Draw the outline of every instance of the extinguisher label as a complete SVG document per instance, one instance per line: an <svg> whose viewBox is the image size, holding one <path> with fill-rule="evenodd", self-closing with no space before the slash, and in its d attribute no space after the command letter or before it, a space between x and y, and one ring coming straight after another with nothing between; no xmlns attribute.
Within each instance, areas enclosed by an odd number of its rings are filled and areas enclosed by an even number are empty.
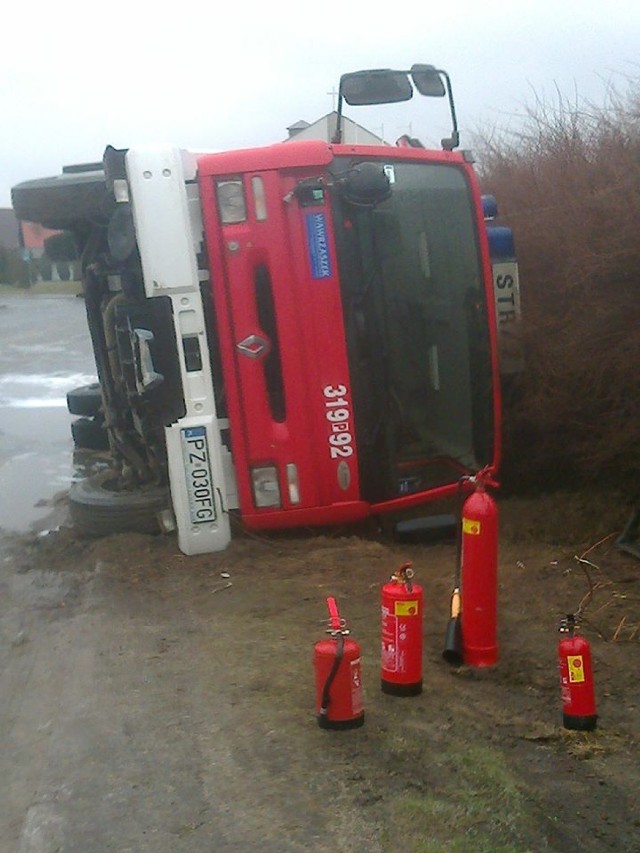
<svg viewBox="0 0 640 853"><path fill-rule="evenodd" d="M476 536L481 534L481 522L473 519L463 518L462 521L462 527L463 533Z"/></svg>
<svg viewBox="0 0 640 853"><path fill-rule="evenodd" d="M351 661L351 688L352 710L353 714L357 715L361 713L363 709L363 694L361 676L360 658Z"/></svg>
<svg viewBox="0 0 640 853"><path fill-rule="evenodd" d="M583 656L581 655L574 656L568 655L567 657L569 677L569 683L580 683L585 681L585 677Z"/></svg>
<svg viewBox="0 0 640 853"><path fill-rule="evenodd" d="M398 620L391 613L390 609L383 605L382 608L382 668L389 672L396 672L398 668L398 645L397 628Z"/></svg>
<svg viewBox="0 0 640 853"><path fill-rule="evenodd" d="M407 641L410 630L410 625L415 621L409 616L416 616L418 612L418 601L394 602L394 613L392 614L387 607L382 607L382 634L381 651L382 669L388 673L404 674L409 670L410 664ZM408 605L412 610L411 615L403 609L399 611L397 609L399 605ZM395 616L400 611L403 615Z"/></svg>
<svg viewBox="0 0 640 853"><path fill-rule="evenodd" d="M417 616L419 611L418 600L408 600L404 601L396 601L394 605L394 616Z"/></svg>

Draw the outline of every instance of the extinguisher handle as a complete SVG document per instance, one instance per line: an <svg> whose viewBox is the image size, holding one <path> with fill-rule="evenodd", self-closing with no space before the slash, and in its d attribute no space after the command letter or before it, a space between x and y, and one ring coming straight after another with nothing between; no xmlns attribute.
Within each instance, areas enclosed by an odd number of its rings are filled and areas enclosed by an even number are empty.
<svg viewBox="0 0 640 853"><path fill-rule="evenodd" d="M487 466L478 472L473 479L478 483L482 483L484 486L488 486L494 488L499 488L499 483L494 476L495 472L492 466Z"/></svg>
<svg viewBox="0 0 640 853"><path fill-rule="evenodd" d="M330 617L330 629L338 631L341 629L341 620L336 600L334 597L328 597L326 601Z"/></svg>

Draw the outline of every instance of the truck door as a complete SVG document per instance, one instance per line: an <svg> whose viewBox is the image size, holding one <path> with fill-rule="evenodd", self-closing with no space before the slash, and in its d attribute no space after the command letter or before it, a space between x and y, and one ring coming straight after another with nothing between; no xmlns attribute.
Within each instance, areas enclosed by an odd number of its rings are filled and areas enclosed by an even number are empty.
<svg viewBox="0 0 640 853"><path fill-rule="evenodd" d="M340 292L329 206L322 197L310 199L311 204L300 203L296 187L319 172L270 168L213 176L201 180L201 192L229 413L233 456L237 475L240 506L244 519L255 526L276 527L307 523L334 523L355 513L360 517L366 516L366 507L358 502L357 462L349 402L349 381Z"/></svg>

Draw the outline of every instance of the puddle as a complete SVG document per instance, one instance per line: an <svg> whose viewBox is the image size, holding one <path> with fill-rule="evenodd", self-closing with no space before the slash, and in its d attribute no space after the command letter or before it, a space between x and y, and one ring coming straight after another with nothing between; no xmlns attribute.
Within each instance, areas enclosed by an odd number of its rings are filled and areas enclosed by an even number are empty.
<svg viewBox="0 0 640 853"><path fill-rule="evenodd" d="M75 474L73 446L70 430L72 418L66 410L66 391L95 381L95 368L83 301L71 296L47 296L11 295L0 298L4 309L0 314L0 338L3 344L0 356L0 496L0 528L14 532L25 532L36 527L50 514L57 495L67 489Z"/></svg>

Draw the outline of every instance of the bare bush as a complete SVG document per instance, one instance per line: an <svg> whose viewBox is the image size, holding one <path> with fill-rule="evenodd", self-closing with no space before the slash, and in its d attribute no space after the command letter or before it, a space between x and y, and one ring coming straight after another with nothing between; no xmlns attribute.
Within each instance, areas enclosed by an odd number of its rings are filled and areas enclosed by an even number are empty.
<svg viewBox="0 0 640 853"><path fill-rule="evenodd" d="M520 267L526 361L525 372L505 389L505 476L510 486L546 488L583 484L596 480L622 485L640 481L640 249L640 90L632 86L623 99L611 91L604 107L569 102L560 95L553 107L539 100L528 110L524 126L517 133L483 134L478 141L483 189L497 195L503 219L513 228Z"/></svg>

